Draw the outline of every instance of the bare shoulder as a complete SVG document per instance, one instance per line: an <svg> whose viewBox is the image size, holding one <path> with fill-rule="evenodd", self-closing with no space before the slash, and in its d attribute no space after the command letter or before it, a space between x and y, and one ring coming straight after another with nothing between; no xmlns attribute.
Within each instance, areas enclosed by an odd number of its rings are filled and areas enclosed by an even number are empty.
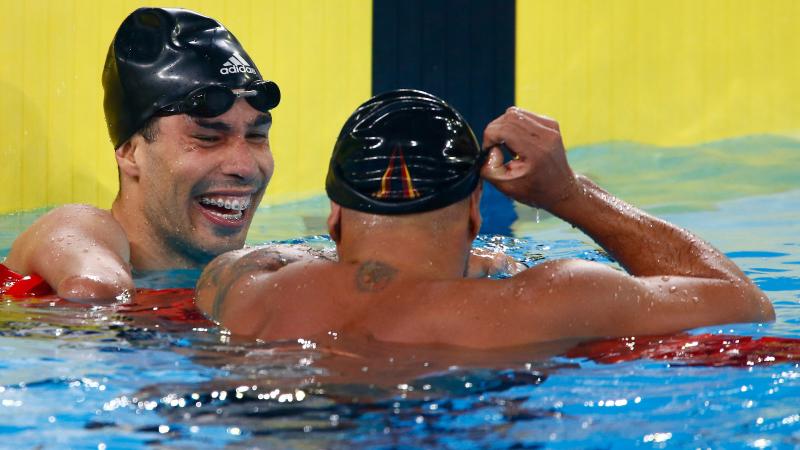
<svg viewBox="0 0 800 450"><path fill-rule="evenodd" d="M565 259L552 261L535 266L507 279L465 279L418 283L393 292L394 296L387 296L380 312L369 316L371 329L378 339L410 343L438 343L479 348L491 348L557 340L583 336L587 324L600 300L613 294L619 284L614 282L628 276L608 266L584 260ZM606 314L596 319L597 327L606 330L613 324ZM594 336L595 330L588 330Z"/></svg>
<svg viewBox="0 0 800 450"><path fill-rule="evenodd" d="M69 204L55 208L42 216L28 229L20 235L21 239L33 234L39 238L50 236L69 235L73 237L106 240L124 237L127 243L127 238L124 230L114 217L110 211L84 204Z"/></svg>
<svg viewBox="0 0 800 450"><path fill-rule="evenodd" d="M615 286L623 279L633 283L635 279L622 270L601 263L579 259L558 259L540 264L520 273L509 279L513 283L528 285L532 283L534 287L547 290L550 294L556 293L562 296L570 297L583 295L587 289L600 289Z"/></svg>
<svg viewBox="0 0 800 450"><path fill-rule="evenodd" d="M6 262L8 266L26 273L30 271L30 262L40 252L50 252L54 247L75 245L83 243L101 243L112 248L126 260L129 251L127 236L124 230L109 211L84 204L70 204L55 208L40 217L27 229L22 232L14 242Z"/></svg>
<svg viewBox="0 0 800 450"><path fill-rule="evenodd" d="M67 204L52 209L37 219L30 228L31 229L46 227L51 227L59 229L66 229L90 225L98 225L109 224L112 226L119 226L110 211L98 208L91 205L83 204Z"/></svg>
<svg viewBox="0 0 800 450"><path fill-rule="evenodd" d="M313 249L307 246L282 244L266 244L227 252L217 257L206 266L197 284L198 290L205 290L231 284L240 278L247 276L251 278L253 274L271 275L289 266L295 269L297 263L305 263L328 262L333 258L328 252ZM286 276L293 271L289 270L285 272Z"/></svg>
<svg viewBox="0 0 800 450"><path fill-rule="evenodd" d="M323 252L306 247L281 244L270 244L232 251L218 256L207 265L197 283L196 303L211 319L228 325L230 317L238 320L239 315L243 314L255 317L271 304L263 299L280 300L279 287L285 285L299 285L305 271L319 265L328 265L330 256ZM255 304L259 305L258 311L247 312Z"/></svg>
<svg viewBox="0 0 800 450"><path fill-rule="evenodd" d="M608 273L619 271L605 264L574 258L564 258L541 263L521 272L514 277L531 278L552 277L554 274L556 277L580 274L582 276L603 276Z"/></svg>
<svg viewBox="0 0 800 450"><path fill-rule="evenodd" d="M363 327L360 321L364 309L385 297L392 296L400 284L397 280L399 273L393 266L379 261L366 261L358 263L340 263L318 255L308 255L287 262L283 249L261 248L256 250L248 249L228 253L217 258L207 267L198 283L196 297L197 305L211 318L236 334L272 340L305 336L319 336L331 330L359 332Z"/></svg>

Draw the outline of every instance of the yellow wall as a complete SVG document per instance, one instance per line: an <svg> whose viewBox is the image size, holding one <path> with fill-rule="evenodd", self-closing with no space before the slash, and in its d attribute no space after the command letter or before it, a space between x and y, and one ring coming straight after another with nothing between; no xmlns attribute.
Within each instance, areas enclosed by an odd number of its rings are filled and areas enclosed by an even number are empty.
<svg viewBox="0 0 800 450"><path fill-rule="evenodd" d="M516 98L519 105L554 116L561 122L567 144L573 146L612 140L625 140L664 145L688 144L728 137L766 133L797 134L800 128L800 1L795 0L517 0Z"/></svg>
<svg viewBox="0 0 800 450"><path fill-rule="evenodd" d="M106 51L119 24L134 8L153 4L135 1L49 0L0 0L0 26L4 36L0 42L0 139L0 212L17 211L70 202L86 202L108 208L117 190L116 165L103 118L101 76ZM356 106L371 95L371 0L306 0L302 1L184 0L180 6L214 17L234 32L265 75L279 83L285 100L273 113L275 123L271 138L277 169L265 201L275 203L321 192L329 151L343 122Z"/></svg>
<svg viewBox="0 0 800 450"><path fill-rule="evenodd" d="M517 0L517 104L559 118L569 147L618 139L665 145L683 145L728 137L763 133L800 134L800 33L794 31L800 19L800 0ZM0 26L5 36L0 42L0 173L0 213L71 202L86 202L107 208L117 190L115 163L103 120L100 76L105 53L117 26L130 11L144 3L127 0L0 0ZM370 95L371 55L371 0L229 0L185 0L181 5L217 18L237 35L265 75L279 82L285 99L276 111L272 140L278 170L265 198L269 204L321 193L328 154L339 128L354 107Z"/></svg>

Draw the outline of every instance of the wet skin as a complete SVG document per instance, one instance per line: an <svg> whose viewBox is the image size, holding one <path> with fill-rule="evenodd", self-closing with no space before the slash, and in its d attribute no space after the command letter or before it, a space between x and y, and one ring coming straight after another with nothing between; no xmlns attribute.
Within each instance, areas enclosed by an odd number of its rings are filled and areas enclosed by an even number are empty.
<svg viewBox="0 0 800 450"><path fill-rule="evenodd" d="M123 174L123 194L115 203L111 213L125 228L131 244L131 261L134 267L141 270L201 267L217 255L243 246L250 223L274 170L268 135L271 124L271 117L252 108L244 100L239 100L230 111L213 118L196 118L185 115L163 117L159 120L157 137L152 143L137 135L131 140L131 144L117 151L117 158ZM217 206L225 200L239 206L232 209Z"/></svg>
<svg viewBox="0 0 800 450"><path fill-rule="evenodd" d="M602 337L660 335L715 324L773 321L775 316L770 300L726 255L688 231L650 215L610 195L586 177L572 173L567 160L558 124L549 118L513 107L484 129L484 149L492 149L480 175L513 200L545 210L582 230L620 263L626 272L595 262L572 259L548 261L503 280L466 279L461 276L468 247L478 231L480 188L468 198L438 210L408 215L405 219L378 219L378 215L353 211L332 203L328 229L337 246L339 262L319 260L299 261L273 270L279 257L271 250L248 249L222 255L207 266L197 285L197 305L234 334L269 341L303 338L323 342L329 334L405 344L434 344L489 349L567 340L589 340ZM517 157L505 164L499 146L506 145Z"/></svg>
<svg viewBox="0 0 800 450"><path fill-rule="evenodd" d="M149 143L141 134L137 134L115 151L120 174L120 191L110 211L87 205L65 205L54 209L41 217L16 239L4 264L22 274L36 273L44 278L61 298L96 303L112 301L134 288L132 270L162 270L178 268L199 268L216 255L242 247L255 210L261 199L274 168L268 140L271 117L254 109L244 100L238 100L227 113L208 119L196 119L185 115L164 117L158 120L156 138Z"/></svg>

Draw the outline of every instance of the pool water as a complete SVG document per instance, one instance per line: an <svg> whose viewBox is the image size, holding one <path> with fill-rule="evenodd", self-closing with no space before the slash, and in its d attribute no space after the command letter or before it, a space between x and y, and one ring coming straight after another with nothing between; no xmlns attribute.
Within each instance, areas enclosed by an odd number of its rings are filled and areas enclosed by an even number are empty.
<svg viewBox="0 0 800 450"><path fill-rule="evenodd" d="M616 340L598 348L569 351L570 344L558 343L488 352L448 348L342 341L337 353L311 342L244 342L213 326L146 320L112 307L78 307L61 302L2 302L0 311L0 445L12 448L108 448L229 446L239 448L800 448L800 345L784 340L779 350L741 358L742 342L767 336L800 340L800 142L787 138L756 136L686 148L654 148L622 143L575 149L568 155L573 166L619 196L701 235L734 259L773 300L778 318L774 324L748 324L703 328L673 337ZM559 257L578 257L614 264L585 237L555 218L516 206L517 219L511 226L514 236L481 235L476 246L502 249L531 265ZM261 209L248 239L252 243L280 240L328 247L332 244L323 236L327 202L320 196L303 202ZM139 286L156 288L190 286L197 275L193 270L140 275ZM42 211L0 217L0 255L6 254L14 237Z"/></svg>

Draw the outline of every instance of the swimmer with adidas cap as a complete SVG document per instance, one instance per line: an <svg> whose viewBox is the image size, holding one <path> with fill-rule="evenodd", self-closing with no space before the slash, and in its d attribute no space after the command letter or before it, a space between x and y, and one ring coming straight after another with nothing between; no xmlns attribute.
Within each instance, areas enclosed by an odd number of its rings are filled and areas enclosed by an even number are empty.
<svg viewBox="0 0 800 450"><path fill-rule="evenodd" d="M325 188L332 203L328 224L340 261L297 261L275 271L262 267L260 250L239 250L220 256L208 265L197 285L197 303L207 314L237 335L271 341L302 338L334 346L343 336L410 344L441 344L479 348L493 348L567 339L583 340L600 337L662 334L713 324L774 320L774 311L768 298L724 255L694 235L618 200L585 177L573 173L566 159L558 122L514 107L488 125L484 133L483 151L461 115L441 99L420 91L398 90L374 97L359 107L344 125L333 150ZM470 247L480 228L481 177L511 198L528 206L541 208L583 230L620 263L627 272L586 260L557 260L537 265L506 279L469 279L464 276ZM517 157L504 164L499 145L507 147Z"/></svg>
<svg viewBox="0 0 800 450"><path fill-rule="evenodd" d="M62 205L41 217L15 241L5 262L6 270L41 276L61 297L79 300L112 300L133 288L132 271L201 268L216 256L227 251L242 248L251 220L274 170L268 137L272 120L270 112L280 102L279 86L265 78L234 35L214 19L184 9L140 8L125 18L110 45L102 75L105 115L118 166L120 187L110 212L85 205Z"/></svg>

